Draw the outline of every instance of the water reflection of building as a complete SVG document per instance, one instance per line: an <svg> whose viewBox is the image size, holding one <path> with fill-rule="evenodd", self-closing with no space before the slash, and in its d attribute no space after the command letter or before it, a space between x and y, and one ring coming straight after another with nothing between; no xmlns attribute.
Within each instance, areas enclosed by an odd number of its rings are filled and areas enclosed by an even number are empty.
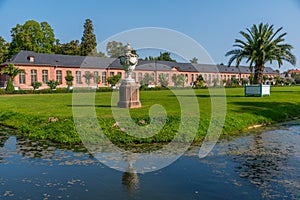
<svg viewBox="0 0 300 200"><path fill-rule="evenodd" d="M2 162L3 158L4 155L2 150L4 147L5 143L9 138L9 136L7 134L3 133L0 132L0 164Z"/></svg>
<svg viewBox="0 0 300 200"><path fill-rule="evenodd" d="M6 134L4 134L0 133L0 147L4 147L5 142L9 139L9 136Z"/></svg>

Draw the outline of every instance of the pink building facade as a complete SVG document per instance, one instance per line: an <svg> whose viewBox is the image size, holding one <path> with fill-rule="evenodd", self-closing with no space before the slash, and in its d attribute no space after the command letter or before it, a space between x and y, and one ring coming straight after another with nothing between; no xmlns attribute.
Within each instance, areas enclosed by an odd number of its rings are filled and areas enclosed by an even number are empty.
<svg viewBox="0 0 300 200"><path fill-rule="evenodd" d="M67 87L65 77L69 71L74 78L73 87L107 87L111 86L107 82L107 78L118 74L123 78L126 76L123 68L120 64L119 59L115 58L108 58L77 56L50 54L40 54L29 51L21 51L11 59L11 60L0 65L0 70L11 63L23 71L14 79L14 86L23 89L32 89L31 83L37 81L42 83L41 89L48 88L46 82L50 80L56 80L61 84L57 87L63 88ZM172 76L181 74L185 76L185 82L184 86L191 86L198 76L202 75L208 86L213 84L217 79L221 84L234 77L237 79L246 79L252 74L248 67L244 66L237 67L233 66L229 67L224 65L200 64L181 63L166 61L146 61L140 60L133 74L133 78L139 83L141 83L146 75L151 77L150 85L155 86L160 85L159 77L163 75L167 78L169 86L173 86ZM266 67L264 74L270 77L274 77L279 74L270 67ZM5 75L0 75L0 87L5 87L7 82L8 77ZM89 82L83 75L88 71L94 75Z"/></svg>

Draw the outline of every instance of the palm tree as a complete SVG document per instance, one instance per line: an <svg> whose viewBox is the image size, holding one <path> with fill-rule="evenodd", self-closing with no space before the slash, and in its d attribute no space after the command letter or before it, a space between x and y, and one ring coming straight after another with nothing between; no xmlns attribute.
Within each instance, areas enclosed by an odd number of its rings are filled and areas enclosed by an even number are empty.
<svg viewBox="0 0 300 200"><path fill-rule="evenodd" d="M3 74L5 74L9 76L8 82L7 83L6 90L11 92L15 90L14 89L13 82L15 78L19 73L23 71L23 70L20 69L15 67L14 64L9 64L8 66L2 69L0 73Z"/></svg>
<svg viewBox="0 0 300 200"><path fill-rule="evenodd" d="M22 71L24 70L19 70L21 69L15 67L14 64L9 64L8 66L2 69L0 73L3 74L5 74L9 76L9 79L13 81L16 76Z"/></svg>
<svg viewBox="0 0 300 200"><path fill-rule="evenodd" d="M271 65L273 60L277 61L279 68L283 63L284 60L294 65L296 64L296 60L295 56L291 52L292 46L284 43L284 37L286 33L281 34L277 36L282 29L282 27L274 31L273 25L270 26L267 24L260 23L259 26L253 25L251 29L246 28L247 32L241 31L240 30L240 34L245 38L245 41L238 39L235 40L235 44L233 46L238 48L226 53L226 56L233 56L229 59L228 66L230 66L233 61L236 60L236 66L238 66L242 59L246 59L246 63L250 63L250 69L252 72L254 64L254 84L261 84L265 65L265 63L270 62Z"/></svg>

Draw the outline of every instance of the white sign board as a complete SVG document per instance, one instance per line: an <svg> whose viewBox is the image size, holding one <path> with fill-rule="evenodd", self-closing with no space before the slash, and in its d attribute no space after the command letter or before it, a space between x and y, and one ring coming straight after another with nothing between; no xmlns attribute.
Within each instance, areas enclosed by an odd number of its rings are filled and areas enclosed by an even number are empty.
<svg viewBox="0 0 300 200"><path fill-rule="evenodd" d="M262 96L266 95L270 96L270 85L246 85L245 88L245 96Z"/></svg>

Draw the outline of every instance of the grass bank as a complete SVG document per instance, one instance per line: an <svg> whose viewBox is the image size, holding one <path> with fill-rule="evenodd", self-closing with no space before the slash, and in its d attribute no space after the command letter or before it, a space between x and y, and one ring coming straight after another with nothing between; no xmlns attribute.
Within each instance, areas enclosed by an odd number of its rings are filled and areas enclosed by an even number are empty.
<svg viewBox="0 0 300 200"><path fill-rule="evenodd" d="M7 126L12 127L17 129L19 134L32 139L48 139L55 142L70 144L76 144L81 142L74 126L72 111L72 93L63 93L61 94L10 95L4 95L0 96L0 124ZM270 124L285 121L300 116L300 87L272 87L270 97L243 97L244 92L242 88L226 88L226 104L227 110L225 122L223 129L223 134L233 134L244 130L251 126L258 124ZM115 143L151 143L166 142L171 141L179 127L181 113L179 103L177 98L171 91L165 90L159 91L141 91L140 96L142 104L142 108L130 110L131 118L138 124L142 126L150 122L148 114L150 108L155 104L159 104L163 106L168 115L165 126L159 133L147 138L136 138L128 135L119 127L113 125L117 122L113 119L111 104L111 92L99 92L95 94L95 110L99 123L110 140ZM200 122L195 141L201 141L205 136L210 123L211 101L209 90L205 89L195 90L199 104L200 112ZM186 104L190 103L187 97Z"/></svg>

